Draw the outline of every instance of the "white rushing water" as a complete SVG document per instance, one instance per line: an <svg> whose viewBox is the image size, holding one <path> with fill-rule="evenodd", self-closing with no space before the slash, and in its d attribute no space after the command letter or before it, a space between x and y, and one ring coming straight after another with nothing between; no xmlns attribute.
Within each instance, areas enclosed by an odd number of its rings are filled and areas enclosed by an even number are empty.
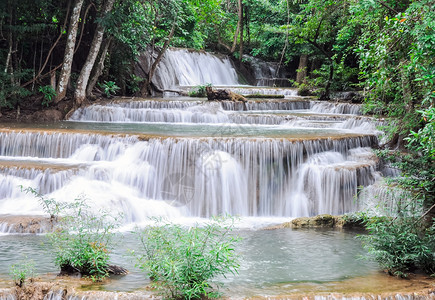
<svg viewBox="0 0 435 300"><path fill-rule="evenodd" d="M14 163L25 158L27 162L35 164L43 163L50 167L27 170L17 167L9 168L0 177L2 183L0 209L3 213L15 215L26 214L43 214L42 209L32 196L21 192L17 186L30 186L52 198L70 201L84 193L95 206L123 213L126 223L144 222L149 216L160 215L170 217L205 217L225 213L244 216L282 216L293 217L323 213L339 214L355 210L358 206L352 202L358 186L370 184L375 170L365 159L356 159L352 151L361 147L369 147L374 143L373 136L350 137L331 139L288 141L284 139L258 138L206 138L152 139L148 141L141 141L133 136L123 137L97 134L31 132L0 132L0 157ZM318 160L325 155L340 158L337 160ZM53 165L60 170L52 172Z"/></svg>
<svg viewBox="0 0 435 300"><path fill-rule="evenodd" d="M147 221L149 216L164 216L175 219L203 218L225 213L247 217L273 218L311 216L324 213L341 214L358 210L360 206L356 199L360 186L371 186L379 176L378 165L369 148L377 144L376 122L360 115L360 105L314 101L296 97L295 89L235 86L231 90L243 94L278 94L294 98L276 99L251 99L245 104L231 101L211 102L201 99L174 98L170 99L119 99L79 108L71 117L69 124L80 124L78 132L48 130L0 130L0 212L10 215L41 215L44 211L32 195L21 192L19 186L34 188L46 197L70 201L82 194L89 198L94 208L103 208L124 214L124 224L139 224ZM216 85L237 85L237 75L228 57L180 49L169 49L155 74L165 89L209 83Z"/></svg>
<svg viewBox="0 0 435 300"><path fill-rule="evenodd" d="M193 86L209 84L215 85L238 85L238 77L235 69L227 56L219 55L215 55L207 52L193 51L185 49L168 49L165 53L155 72L153 82L163 90L169 90L181 86Z"/></svg>

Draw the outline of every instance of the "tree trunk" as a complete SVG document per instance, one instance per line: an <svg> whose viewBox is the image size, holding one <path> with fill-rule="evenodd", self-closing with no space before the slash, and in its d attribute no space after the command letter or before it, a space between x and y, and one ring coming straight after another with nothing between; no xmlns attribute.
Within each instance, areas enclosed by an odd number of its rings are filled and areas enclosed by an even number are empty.
<svg viewBox="0 0 435 300"><path fill-rule="evenodd" d="M279 76L280 72L280 69L282 65L286 51L287 47L288 47L289 33L290 14L289 2L287 0L286 5L287 3L287 27L286 32L285 43L283 49L281 53L281 57L279 63L277 67L274 76L277 78L281 76Z"/></svg>
<svg viewBox="0 0 435 300"><path fill-rule="evenodd" d="M414 111L414 106L410 83L411 85L411 81L408 77L406 70L404 67L406 65L406 61L401 61L400 65L399 63L400 68L400 72L402 89L402 94L403 100L405 104L405 108L407 113Z"/></svg>
<svg viewBox="0 0 435 300"><path fill-rule="evenodd" d="M151 90L152 80L153 77L157 67L161 60L165 52L169 46L172 39L175 33L176 25L176 20L174 20L171 30L164 44L162 49L158 55L156 59L152 65L148 73L148 77L145 82L141 90L141 94L142 96L146 96L151 94Z"/></svg>
<svg viewBox="0 0 435 300"><path fill-rule="evenodd" d="M243 42L244 26L244 22L243 9L244 9L243 5L242 5L240 10L241 14L239 12L240 24L240 37L239 54L239 67L240 67L242 63L243 53Z"/></svg>
<svg viewBox="0 0 435 300"><path fill-rule="evenodd" d="M86 90L91 72L99 52L103 39L105 28L100 24L98 24L95 32L89 52L86 60L83 66L77 81L77 85L74 96L75 104L79 106L83 103L86 98ZM102 14L103 16L112 10L113 5L116 0L107 0L104 6Z"/></svg>
<svg viewBox="0 0 435 300"><path fill-rule="evenodd" d="M57 88L55 102L56 104L60 101L66 96L67 86L70 78L75 46L80 15L81 10L84 0L76 0L74 4L73 11L71 16L66 45L62 68Z"/></svg>
<svg viewBox="0 0 435 300"><path fill-rule="evenodd" d="M7 73L9 68L10 60L11 62L12 52L12 33L10 33L9 41L9 45L7 57L5 66L4 73Z"/></svg>
<svg viewBox="0 0 435 300"><path fill-rule="evenodd" d="M321 100L330 100L330 87L333 79L334 71L334 64L332 60L330 60L330 68L329 77L327 83L325 87L325 91L324 92L319 98Z"/></svg>
<svg viewBox="0 0 435 300"><path fill-rule="evenodd" d="M238 19L236 31L235 31L232 45L231 47L224 43L222 40L220 36L218 27L215 24L215 28L217 33L218 43L229 51L230 56L231 55L235 52L237 44L237 38L239 37L240 29L242 25L243 17L242 4L242 0L238 0Z"/></svg>
<svg viewBox="0 0 435 300"><path fill-rule="evenodd" d="M50 84L53 89L54 91L56 87L56 72L54 71L50 73Z"/></svg>
<svg viewBox="0 0 435 300"><path fill-rule="evenodd" d="M304 82L307 74L308 56L307 54L302 54L300 57L299 64L297 72L296 81L299 85L300 84Z"/></svg>
<svg viewBox="0 0 435 300"><path fill-rule="evenodd" d="M88 97L92 95L92 92L99 78L103 72L104 68L104 62L108 52L109 47L111 43L112 38L109 38L104 41L103 42L103 46L99 61L95 69L94 75L91 78L88 85L86 92L86 96Z"/></svg>
<svg viewBox="0 0 435 300"><path fill-rule="evenodd" d="M238 21L236 31L234 35L233 43L230 51L231 53L231 54L235 52L237 43L237 38L239 34L241 26L242 26L243 15L242 6L242 0L238 0Z"/></svg>

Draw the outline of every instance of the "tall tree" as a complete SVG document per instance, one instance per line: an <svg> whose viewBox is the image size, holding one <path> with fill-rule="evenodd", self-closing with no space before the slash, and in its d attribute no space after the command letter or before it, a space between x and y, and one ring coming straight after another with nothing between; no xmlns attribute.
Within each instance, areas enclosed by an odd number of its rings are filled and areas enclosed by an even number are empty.
<svg viewBox="0 0 435 300"><path fill-rule="evenodd" d="M78 27L80 16L81 11L84 0L75 0L70 20L64 56L63 63L57 87L56 92L56 96L55 101L56 103L60 101L65 98L67 90L67 86L70 79L75 47L76 47L76 40Z"/></svg>
<svg viewBox="0 0 435 300"><path fill-rule="evenodd" d="M300 5L300 9L293 17L293 22L290 26L290 34L296 43L304 44L308 44L324 58L329 69L329 73L323 92L320 97L322 99L330 99L330 88L334 78L335 67L342 58L342 53L337 51L334 45L340 30L347 22L347 5L345 0L330 0L326 1L318 0L312 0Z"/></svg>
<svg viewBox="0 0 435 300"><path fill-rule="evenodd" d="M78 78L74 96L75 104L78 105L84 104L83 103L86 98L86 90L91 72L93 68L100 49L102 43L105 30L105 28L100 21L97 25L91 45L87 58L82 68ZM115 0L106 0L103 7L102 12L102 18L111 11L113 7Z"/></svg>

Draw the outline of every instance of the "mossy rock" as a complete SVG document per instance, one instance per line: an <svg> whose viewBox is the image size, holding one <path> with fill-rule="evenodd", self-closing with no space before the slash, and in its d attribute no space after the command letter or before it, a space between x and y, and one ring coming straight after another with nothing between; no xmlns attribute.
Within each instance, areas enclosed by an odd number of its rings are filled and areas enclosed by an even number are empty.
<svg viewBox="0 0 435 300"><path fill-rule="evenodd" d="M364 225L361 219L354 217L346 215L334 216L327 214L323 214L312 217L302 217L291 220L293 221L283 223L278 225L272 226L265 228L265 230L270 230L288 228L298 229L299 228L360 228L364 228Z"/></svg>
<svg viewBox="0 0 435 300"><path fill-rule="evenodd" d="M297 92L298 96L312 96L313 94L313 93L309 87L304 84L301 84L299 87Z"/></svg>
<svg viewBox="0 0 435 300"><path fill-rule="evenodd" d="M315 227L330 228L334 227L336 222L336 218L334 216L327 214L324 214L313 217L307 217L297 218L293 220L292 221L292 228L307 228Z"/></svg>

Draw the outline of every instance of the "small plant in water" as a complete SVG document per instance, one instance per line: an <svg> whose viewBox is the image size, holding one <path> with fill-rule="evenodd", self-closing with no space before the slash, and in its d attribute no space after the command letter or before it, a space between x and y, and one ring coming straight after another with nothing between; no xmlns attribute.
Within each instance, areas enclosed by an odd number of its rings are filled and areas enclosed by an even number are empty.
<svg viewBox="0 0 435 300"><path fill-rule="evenodd" d="M61 271L68 274L77 272L84 276L88 276L95 281L100 281L108 276L109 256L114 244L113 239L114 231L119 225L118 221L121 216L112 216L104 210L100 210L96 212L89 206L88 201L84 196L77 197L72 203L59 202L53 199L47 199L43 196L37 193L34 189L29 188L23 190L34 194L42 205L46 213L50 214L53 224L53 231L47 235L51 248L54 252L55 256L55 263L60 267Z"/></svg>
<svg viewBox="0 0 435 300"><path fill-rule="evenodd" d="M44 97L42 103L43 106L47 106L48 107L51 102L52 102L54 97L56 96L56 92L52 86L48 85L44 86L40 86L39 89L39 90L43 95Z"/></svg>
<svg viewBox="0 0 435 300"><path fill-rule="evenodd" d="M104 95L105 93L106 97L111 97L111 96L116 94L116 93L120 88L121 87L117 86L115 82L111 81L103 81L105 82L101 84L100 82L99 86L104 89Z"/></svg>
<svg viewBox="0 0 435 300"><path fill-rule="evenodd" d="M240 239L231 234L234 224L234 218L216 218L200 226L198 225L188 228L159 219L154 219L155 225L147 227L138 233L143 249L142 253L133 253L137 259L137 266L146 272L154 282L153 284L162 294L166 299L200 299L206 297L210 298L219 296L217 290L219 283L212 283L212 279L220 275L224 276L229 273L236 274L239 266L235 251L235 246Z"/></svg>
<svg viewBox="0 0 435 300"><path fill-rule="evenodd" d="M17 286L22 287L27 279L32 278L34 275L35 268L34 261L30 260L26 259L18 263L19 264L14 264L10 266L10 275L14 281Z"/></svg>

